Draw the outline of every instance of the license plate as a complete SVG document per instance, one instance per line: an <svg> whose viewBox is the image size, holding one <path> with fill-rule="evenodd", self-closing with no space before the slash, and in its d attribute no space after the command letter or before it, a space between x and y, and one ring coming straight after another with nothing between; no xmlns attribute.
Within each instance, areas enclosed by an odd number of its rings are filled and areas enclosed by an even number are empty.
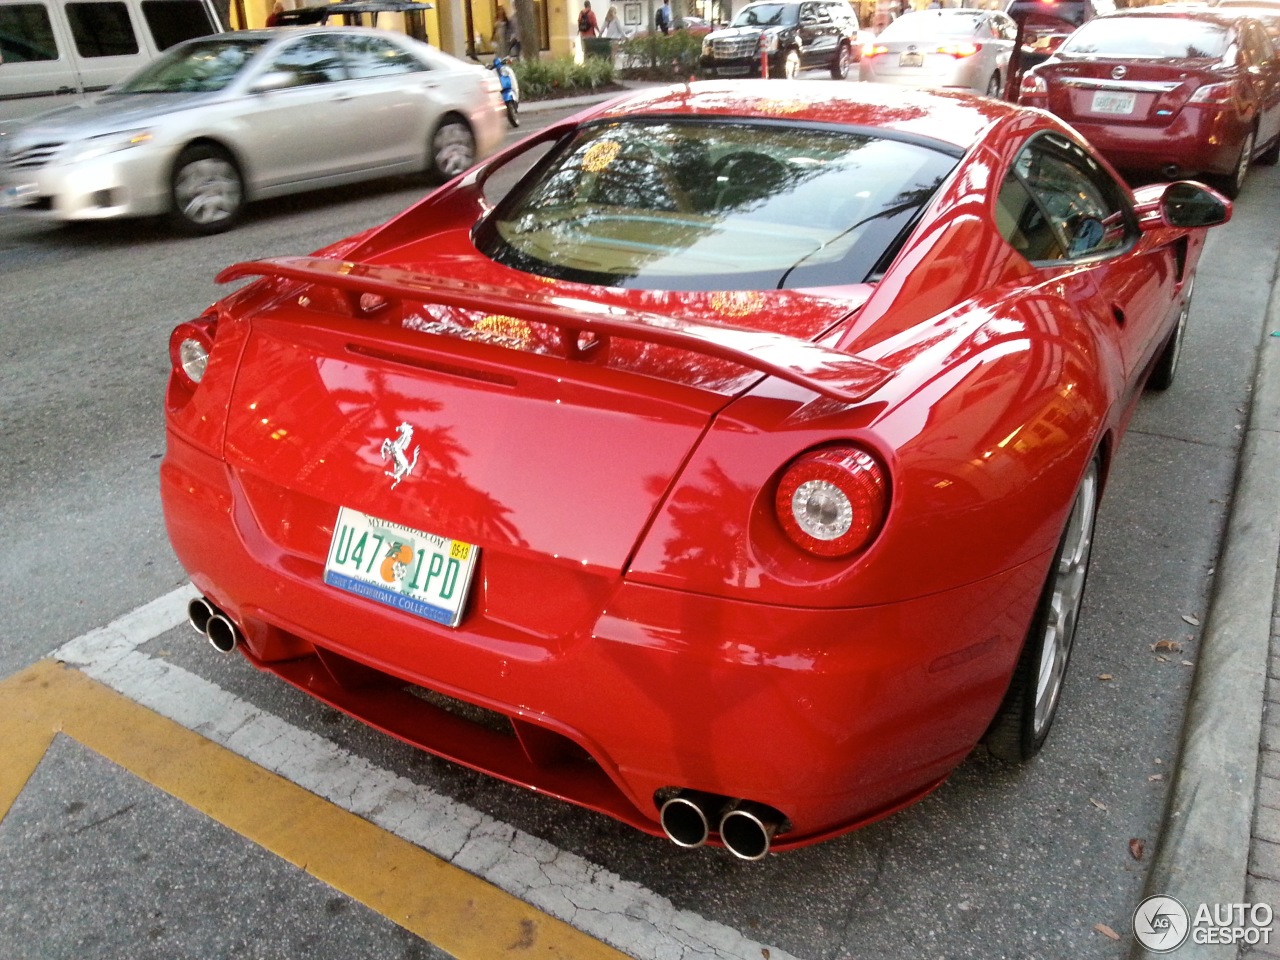
<svg viewBox="0 0 1280 960"><path fill-rule="evenodd" d="M899 66L911 68L922 67L924 62L923 54L919 53L912 53L908 52L900 55Z"/></svg>
<svg viewBox="0 0 1280 960"><path fill-rule="evenodd" d="M341 507L338 516L324 570L324 583L443 625L458 626L464 612L472 575L480 551L477 546L369 516L353 509Z"/></svg>
<svg viewBox="0 0 1280 960"><path fill-rule="evenodd" d="M752 69L746 66L725 66L716 68L716 74L723 76L739 76L747 74Z"/></svg>
<svg viewBox="0 0 1280 960"><path fill-rule="evenodd" d="M1114 115L1128 115L1133 113L1136 105L1136 93L1097 91L1093 95L1091 108L1094 113Z"/></svg>
<svg viewBox="0 0 1280 960"><path fill-rule="evenodd" d="M9 207L16 207L29 204L37 199L38 193L38 188L36 184L23 183L6 186L0 194L0 206Z"/></svg>

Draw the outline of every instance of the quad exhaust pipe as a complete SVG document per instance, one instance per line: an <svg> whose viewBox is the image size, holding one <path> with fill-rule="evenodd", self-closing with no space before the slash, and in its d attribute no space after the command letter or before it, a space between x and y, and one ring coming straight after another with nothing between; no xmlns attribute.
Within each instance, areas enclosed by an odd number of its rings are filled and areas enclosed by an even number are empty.
<svg viewBox="0 0 1280 960"><path fill-rule="evenodd" d="M750 861L762 860L769 852L773 838L785 822L785 817L777 810L767 805L747 800L737 800L696 790L680 790L661 804L660 821L666 836L679 847L694 848L705 845L714 829L718 833L721 843L735 856Z"/></svg>
<svg viewBox="0 0 1280 960"><path fill-rule="evenodd" d="M200 633L206 637L215 649L224 654L231 653L242 641L242 634L233 621L215 605L204 597L196 597L187 605L188 622Z"/></svg>

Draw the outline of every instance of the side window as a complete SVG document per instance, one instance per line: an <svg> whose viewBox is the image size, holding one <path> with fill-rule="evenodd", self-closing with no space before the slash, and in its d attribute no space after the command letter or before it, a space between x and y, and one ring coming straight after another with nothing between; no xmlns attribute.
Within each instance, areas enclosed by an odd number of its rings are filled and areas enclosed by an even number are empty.
<svg viewBox="0 0 1280 960"><path fill-rule="evenodd" d="M994 14L995 19L998 31L998 36L1007 40L1016 40L1017 34L1017 25L1010 17L1004 14Z"/></svg>
<svg viewBox="0 0 1280 960"><path fill-rule="evenodd" d="M290 86L302 86L340 81L346 79L340 36L329 34L318 34L300 39L292 43L277 55L268 68L269 72L282 72L291 74L294 78Z"/></svg>
<svg viewBox="0 0 1280 960"><path fill-rule="evenodd" d="M0 64L9 63L57 60L59 56L56 43L47 9L42 3L0 5Z"/></svg>
<svg viewBox="0 0 1280 960"><path fill-rule="evenodd" d="M1006 240L1029 260L1078 259L1106 254L1123 248L1134 232L1133 215L1123 190L1080 146L1056 134L1041 134L1024 146L1006 177L996 201L996 225Z"/></svg>
<svg viewBox="0 0 1280 960"><path fill-rule="evenodd" d="M348 67L352 78L357 79L411 73L427 69L426 65L390 41L374 36L354 35L347 38Z"/></svg>
<svg viewBox="0 0 1280 960"><path fill-rule="evenodd" d="M216 32L216 26L210 17L202 0L143 0L141 7L143 17L158 50L165 50L183 41L197 37L210 35Z"/></svg>
<svg viewBox="0 0 1280 960"><path fill-rule="evenodd" d="M77 51L83 57L90 58L138 54L139 48L126 5L118 2L74 2L66 4L66 12Z"/></svg>

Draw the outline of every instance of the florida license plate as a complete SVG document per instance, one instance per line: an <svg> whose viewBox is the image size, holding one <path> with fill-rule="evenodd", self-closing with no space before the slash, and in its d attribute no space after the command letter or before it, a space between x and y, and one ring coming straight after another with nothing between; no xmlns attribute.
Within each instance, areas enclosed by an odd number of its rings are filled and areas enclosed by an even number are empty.
<svg viewBox="0 0 1280 960"><path fill-rule="evenodd" d="M324 570L324 583L453 628L461 621L479 551L477 546L373 517L343 506L338 516Z"/></svg>
<svg viewBox="0 0 1280 960"><path fill-rule="evenodd" d="M1096 91L1093 95L1091 107L1094 113L1113 115L1129 115L1133 113L1136 105L1136 95L1131 92Z"/></svg>

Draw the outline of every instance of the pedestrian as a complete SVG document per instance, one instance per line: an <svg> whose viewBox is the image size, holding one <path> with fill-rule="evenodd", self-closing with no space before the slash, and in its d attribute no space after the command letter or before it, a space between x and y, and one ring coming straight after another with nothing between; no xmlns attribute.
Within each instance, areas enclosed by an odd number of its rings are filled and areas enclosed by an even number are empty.
<svg viewBox="0 0 1280 960"><path fill-rule="evenodd" d="M585 39L597 37L599 33L599 26L595 15L591 8L591 0L584 0L582 10L579 15L577 26L580 38Z"/></svg>
<svg viewBox="0 0 1280 960"><path fill-rule="evenodd" d="M656 27L664 34L669 34L672 26L672 13L670 4L670 0L664 0L662 5L655 14Z"/></svg>
<svg viewBox="0 0 1280 960"><path fill-rule="evenodd" d="M617 16L616 8L611 5L607 12L601 33L602 37L612 40L619 40L626 39L627 35L620 21Z"/></svg>
<svg viewBox="0 0 1280 960"><path fill-rule="evenodd" d="M500 5L497 11L492 39L496 53L500 57L510 56L519 59L521 46L518 24L516 20L509 17L504 7Z"/></svg>

